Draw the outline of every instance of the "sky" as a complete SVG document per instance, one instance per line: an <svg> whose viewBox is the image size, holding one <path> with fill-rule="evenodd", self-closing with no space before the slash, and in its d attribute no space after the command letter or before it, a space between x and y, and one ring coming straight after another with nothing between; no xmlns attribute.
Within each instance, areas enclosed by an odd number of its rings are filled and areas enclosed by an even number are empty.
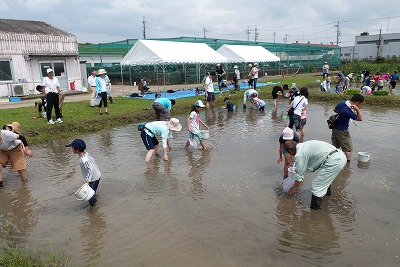
<svg viewBox="0 0 400 267"><path fill-rule="evenodd" d="M338 20L340 33L339 41L341 46L349 46L354 45L354 37L365 31L371 34L387 33L400 32L400 4L398 0L390 0L384 1L385 7L381 4L377 5L373 0L354 1L342 0L329 1L313 0L292 1L288 0L254 0L250 1L236 0L100 0L93 1L75 0L0 0L0 18L44 21L52 25L76 35L80 43L98 43L119 41L131 38L143 38L143 16L146 23L146 38L186 37L203 37L223 39L242 40L255 40L255 28L258 33L258 41L284 43L305 42L326 44L332 42L336 45ZM248 26L250 30L249 36L247 32Z"/></svg>

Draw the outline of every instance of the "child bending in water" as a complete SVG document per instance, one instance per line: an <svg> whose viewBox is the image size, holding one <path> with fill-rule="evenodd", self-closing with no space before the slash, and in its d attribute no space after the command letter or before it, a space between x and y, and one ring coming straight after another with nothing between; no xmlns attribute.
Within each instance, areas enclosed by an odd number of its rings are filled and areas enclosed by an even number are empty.
<svg viewBox="0 0 400 267"><path fill-rule="evenodd" d="M199 128L199 122L200 124L201 122L204 127L208 128L208 126L201 120L199 115L201 108L205 107L205 106L201 100L197 100L192 108L192 111L188 119L188 130L190 133L189 140L186 142L185 149L189 149L188 148L191 143L195 148L197 144L196 144L193 137L197 136L199 140L203 150L207 150L204 142L204 138Z"/></svg>

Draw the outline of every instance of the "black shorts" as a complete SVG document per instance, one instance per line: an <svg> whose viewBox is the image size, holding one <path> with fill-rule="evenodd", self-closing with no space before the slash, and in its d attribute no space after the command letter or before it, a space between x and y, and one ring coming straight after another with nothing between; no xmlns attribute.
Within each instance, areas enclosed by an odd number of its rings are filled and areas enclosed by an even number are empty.
<svg viewBox="0 0 400 267"><path fill-rule="evenodd" d="M277 99L278 98L278 94L276 93L272 93L272 95L273 99Z"/></svg>
<svg viewBox="0 0 400 267"><path fill-rule="evenodd" d="M206 97L206 102L214 102L216 100L214 92L209 92L207 93L208 95L207 99Z"/></svg>
<svg viewBox="0 0 400 267"><path fill-rule="evenodd" d="M146 148L148 150L154 149L155 146L159 145L159 142L155 136L154 137L150 137L145 131L144 128L141 132L141 137Z"/></svg>
<svg viewBox="0 0 400 267"><path fill-rule="evenodd" d="M396 85L396 81L390 81L390 84L393 89L395 89Z"/></svg>

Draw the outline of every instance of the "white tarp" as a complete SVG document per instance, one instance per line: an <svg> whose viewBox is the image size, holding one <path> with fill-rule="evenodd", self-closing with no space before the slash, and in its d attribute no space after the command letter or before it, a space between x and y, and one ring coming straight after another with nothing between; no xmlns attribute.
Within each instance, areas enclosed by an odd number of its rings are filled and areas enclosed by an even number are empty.
<svg viewBox="0 0 400 267"><path fill-rule="evenodd" d="M233 63L248 62L271 62L280 61L280 58L275 55L264 48L260 46L233 45L223 45L216 51L220 54L225 57L228 61Z"/></svg>
<svg viewBox="0 0 400 267"><path fill-rule="evenodd" d="M132 65L154 65L177 64L211 63L222 63L227 62L226 58L221 55L204 43L197 43L175 42L166 41L146 40L138 40L135 44L121 61L121 66Z"/></svg>

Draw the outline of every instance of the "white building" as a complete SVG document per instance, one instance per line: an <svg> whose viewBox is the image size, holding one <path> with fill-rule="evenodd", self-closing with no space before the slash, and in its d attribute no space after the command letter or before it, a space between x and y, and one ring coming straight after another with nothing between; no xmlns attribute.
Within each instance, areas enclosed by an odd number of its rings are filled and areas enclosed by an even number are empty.
<svg viewBox="0 0 400 267"><path fill-rule="evenodd" d="M37 21L28 21L5 19L0 19L0 96L5 96L26 95L36 93L35 90L36 85L41 84L47 68L53 68L56 76L59 80L61 89L66 90L74 86L77 90L82 87L80 66L78 58L78 45L76 37L69 33L43 22Z"/></svg>
<svg viewBox="0 0 400 267"><path fill-rule="evenodd" d="M378 57L382 57L387 59L393 57L393 56L400 57L400 33L380 34L374 35L370 35L366 32L355 37L355 45L348 47L342 47L341 52L341 59L347 60L360 59L368 59L372 60Z"/></svg>

